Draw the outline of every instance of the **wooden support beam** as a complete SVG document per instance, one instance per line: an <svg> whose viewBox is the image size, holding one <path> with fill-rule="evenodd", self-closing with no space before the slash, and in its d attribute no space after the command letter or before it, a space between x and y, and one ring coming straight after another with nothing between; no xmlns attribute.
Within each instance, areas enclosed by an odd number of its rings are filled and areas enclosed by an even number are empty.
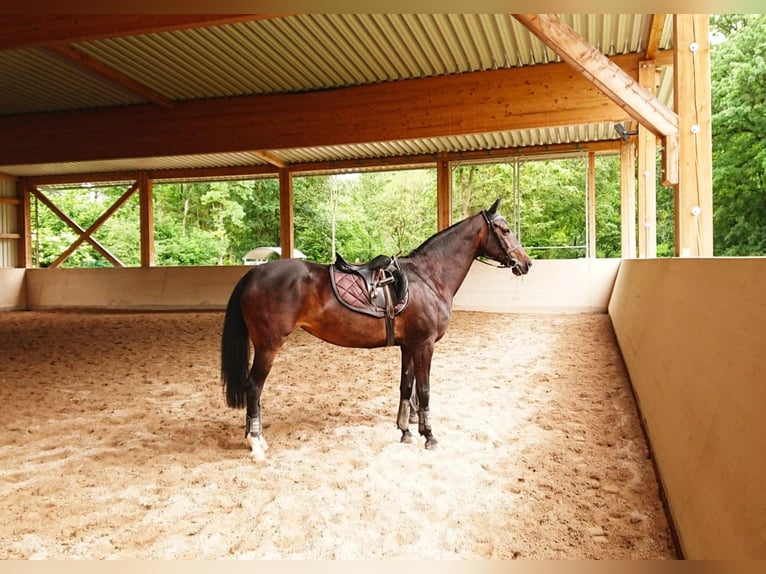
<svg viewBox="0 0 766 574"><path fill-rule="evenodd" d="M286 163L275 155L273 152L266 150L257 150L251 152L254 156L268 163L269 164L279 168L284 168L288 167Z"/></svg>
<svg viewBox="0 0 766 574"><path fill-rule="evenodd" d="M166 109L172 109L174 104L171 100L147 86L138 82L86 53L66 44L57 44L47 48L55 55L88 70L118 86Z"/></svg>
<svg viewBox="0 0 766 574"><path fill-rule="evenodd" d="M445 229L451 225L452 213L452 169L449 161L442 159L437 162L437 232Z"/></svg>
<svg viewBox="0 0 766 574"><path fill-rule="evenodd" d="M0 117L0 164L13 165L101 160L312 147L451 136L523 129L534 129L591 122L615 122L623 120L626 112L566 63L561 63L407 80L297 94L274 94L179 102L170 110L149 105ZM614 57L616 65L636 72L639 54Z"/></svg>
<svg viewBox="0 0 766 574"><path fill-rule="evenodd" d="M633 139L622 143L620 152L621 168L621 195L620 210L621 218L622 258L636 258L636 223L635 166L635 145Z"/></svg>
<svg viewBox="0 0 766 574"><path fill-rule="evenodd" d="M55 268L65 261L84 241L87 241L109 261L115 266L124 268L124 264L95 239L92 235L116 210L123 205L138 188L138 181L133 186L126 191L119 199L86 230L81 227L64 213L46 196L36 188L30 188L32 194L79 235L78 239L69 246L55 261L51 263L50 267Z"/></svg>
<svg viewBox="0 0 766 574"><path fill-rule="evenodd" d="M142 172L138 178L139 190L140 234L140 245L141 267L148 267L154 266L155 262L154 237L153 183L146 172Z"/></svg>
<svg viewBox="0 0 766 574"><path fill-rule="evenodd" d="M343 160L336 160L290 164L286 167L294 175L341 171L410 169L420 167L430 167L442 157L451 162L482 161L501 161L516 157L531 156L539 157L573 153L592 152L599 154L619 153L619 141L615 140L532 146L521 146L512 148L424 154ZM254 165L177 169L147 170L148 177L154 181L165 180L222 179L237 177L271 177L278 178L278 168L271 165ZM139 176L138 170L124 172L99 172L27 177L30 184L38 186L91 182L117 182L136 181Z"/></svg>
<svg viewBox="0 0 766 574"><path fill-rule="evenodd" d="M596 204L595 162L596 156L594 152L588 153L587 180L587 252L586 257L591 258L596 258L597 254Z"/></svg>
<svg viewBox="0 0 766 574"><path fill-rule="evenodd" d="M651 24L648 32L648 36L645 43L646 48L644 53L646 60L654 60L658 54L661 37L667 15L665 14L653 14Z"/></svg>
<svg viewBox="0 0 766 574"><path fill-rule="evenodd" d="M551 14L514 14L528 29L578 71L584 75L632 117L659 135L666 135L678 133L678 119L675 113L641 88L632 77L615 65L603 54L563 22Z"/></svg>
<svg viewBox="0 0 766 574"><path fill-rule="evenodd" d="M656 163L657 145L655 135L643 126L639 125L638 130L637 161L638 191L638 258L654 258L657 254L656 192ZM646 89L652 93L656 91L656 67L654 61L648 60L639 64L639 82Z"/></svg>
<svg viewBox="0 0 766 574"><path fill-rule="evenodd" d="M17 244L17 267L32 268L31 221L30 196L30 185L23 179L16 180L16 190L19 203L17 210L17 228L19 232L23 237Z"/></svg>
<svg viewBox="0 0 766 574"><path fill-rule="evenodd" d="M280 208L280 234L281 258L292 258L294 253L294 214L293 187L292 174L286 169L280 169L279 174Z"/></svg>
<svg viewBox="0 0 766 574"><path fill-rule="evenodd" d="M708 37L709 31L708 14L674 14L674 40L676 51L674 96L676 108L681 119L679 137L679 175L675 189L675 213L676 223L675 246L676 256L713 256L712 150L710 45Z"/></svg>
<svg viewBox="0 0 766 574"><path fill-rule="evenodd" d="M591 45L574 30L552 14L513 14L517 19L544 43L552 49L575 69L589 80L633 118L660 136L672 135L678 133L678 118L675 113L646 91L627 73L613 63L595 47Z"/></svg>

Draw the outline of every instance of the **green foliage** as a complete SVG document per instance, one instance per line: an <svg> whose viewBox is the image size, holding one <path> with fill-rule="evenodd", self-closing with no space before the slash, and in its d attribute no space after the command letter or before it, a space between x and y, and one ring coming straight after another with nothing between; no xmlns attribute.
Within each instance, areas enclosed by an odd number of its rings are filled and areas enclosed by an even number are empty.
<svg viewBox="0 0 766 574"><path fill-rule="evenodd" d="M621 222L620 213L621 205L620 182L620 161L619 156L612 155L608 156L597 156L595 166L596 194L595 198L596 220L596 256L600 258L619 258L621 254Z"/></svg>
<svg viewBox="0 0 766 574"><path fill-rule="evenodd" d="M456 221L490 206L495 199L501 198L500 211L517 231L530 256L540 259L585 257L586 235L586 183L587 163L585 155L573 158L533 161L514 160L508 163L457 166L453 176L453 219ZM619 257L621 248L620 237L620 170L619 159L616 155L596 158L596 213L597 253L599 257Z"/></svg>
<svg viewBox="0 0 766 574"><path fill-rule="evenodd" d="M766 178L766 112L766 15L729 15L729 19L719 18L712 22L727 39L712 47L711 60L713 152L714 247L716 255L766 255Z"/></svg>
<svg viewBox="0 0 766 574"><path fill-rule="evenodd" d="M581 257L585 256L586 212L586 163L582 157L575 159L547 160L524 163L520 174L522 190L521 235L522 240L536 258L555 259Z"/></svg>
<svg viewBox="0 0 766 574"><path fill-rule="evenodd" d="M295 244L311 260L328 263L334 259L333 249L348 260L368 260L382 253L392 255L408 253L436 231L436 183L434 170L407 170L405 171L365 173L352 175L318 176L299 178L294 182L295 222ZM333 247L333 227L335 240Z"/></svg>

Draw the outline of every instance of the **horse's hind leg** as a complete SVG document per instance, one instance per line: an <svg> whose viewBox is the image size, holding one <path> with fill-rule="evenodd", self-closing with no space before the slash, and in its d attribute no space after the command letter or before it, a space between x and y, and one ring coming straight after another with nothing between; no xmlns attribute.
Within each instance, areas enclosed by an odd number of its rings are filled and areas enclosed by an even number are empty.
<svg viewBox="0 0 766 574"><path fill-rule="evenodd" d="M402 356L400 386L400 401L397 419L397 426L402 432L401 443L411 443L413 440L412 434L409 429L409 423L413 423L417 422L417 397L415 393L414 381L415 373L412 352L402 346L401 351Z"/></svg>
<svg viewBox="0 0 766 574"><path fill-rule="evenodd" d="M414 371L412 352L405 347L401 347L401 365L400 388L400 401L397 419L397 425L402 434L401 443L411 443L413 439L409 429L410 417L410 408L413 391Z"/></svg>
<svg viewBox="0 0 766 574"><path fill-rule="evenodd" d="M265 459L265 450L269 447L262 433L262 424L260 399L264 384L272 365L277 352L282 344L283 338L276 347L265 349L259 347L255 349L252 366L247 380L246 395L246 416L245 437L250 447L253 458L260 461Z"/></svg>

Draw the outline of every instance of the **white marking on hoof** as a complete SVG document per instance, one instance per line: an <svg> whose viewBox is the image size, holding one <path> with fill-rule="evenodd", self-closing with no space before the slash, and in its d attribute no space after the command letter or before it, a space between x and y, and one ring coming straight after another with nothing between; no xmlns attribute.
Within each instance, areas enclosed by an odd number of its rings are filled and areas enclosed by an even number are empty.
<svg viewBox="0 0 766 574"><path fill-rule="evenodd" d="M251 449L251 455L253 459L260 462L265 460L265 449L263 445L265 441L262 436L258 437L254 437L252 434L248 434L247 441ZM267 444L265 448L268 448Z"/></svg>
<svg viewBox="0 0 766 574"><path fill-rule="evenodd" d="M261 448L264 451L268 450L269 446L263 435L262 434L259 436L259 440Z"/></svg>

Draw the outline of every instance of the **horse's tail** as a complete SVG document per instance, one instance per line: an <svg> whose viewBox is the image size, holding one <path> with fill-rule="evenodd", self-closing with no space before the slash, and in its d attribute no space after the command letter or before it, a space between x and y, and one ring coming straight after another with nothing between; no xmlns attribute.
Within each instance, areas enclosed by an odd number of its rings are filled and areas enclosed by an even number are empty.
<svg viewBox="0 0 766 574"><path fill-rule="evenodd" d="M240 305L241 294L245 287L249 274L245 274L238 282L229 299L226 310L221 343L221 380L226 392L226 401L228 406L234 408L241 408L245 406L245 385L248 375L249 351L249 337L247 328Z"/></svg>

